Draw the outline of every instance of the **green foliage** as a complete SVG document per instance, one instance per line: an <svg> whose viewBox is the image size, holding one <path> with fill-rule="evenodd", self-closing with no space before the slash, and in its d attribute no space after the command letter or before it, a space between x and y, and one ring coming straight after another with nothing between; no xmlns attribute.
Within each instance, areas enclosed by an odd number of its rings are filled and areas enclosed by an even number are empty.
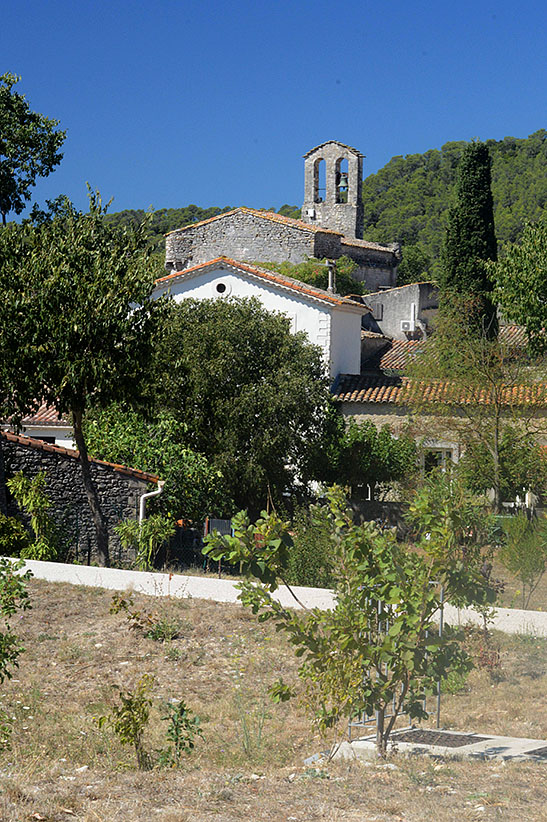
<svg viewBox="0 0 547 822"><path fill-rule="evenodd" d="M241 507L259 510L270 500L281 501L284 491L297 492L298 481L306 483L302 471L312 444L321 436L328 396L328 389L321 352L302 334L290 334L288 318L268 312L257 300L185 300L172 309L158 366L159 382L155 401L186 425L188 446L206 457L215 470L224 477L227 500L232 499ZM233 512L233 507L225 500L227 510L217 511L217 515Z"/></svg>
<svg viewBox="0 0 547 822"><path fill-rule="evenodd" d="M363 184L364 222L364 238L382 243L401 242L403 247L403 261L409 247L415 247L431 260L428 279L437 277L447 215L458 164L467 143L460 141L447 143L439 150L433 149L424 153L393 157L382 169L366 178ZM541 217L547 198L547 130L542 129L524 139L507 137L499 141L487 140L492 159L492 187L496 233L500 243L513 242L519 238L527 221L536 221ZM422 280L422 272L416 275Z"/></svg>
<svg viewBox="0 0 547 822"><path fill-rule="evenodd" d="M21 552L28 548L30 540L27 532L21 522L14 517L10 517L0 514L0 556L20 556Z"/></svg>
<svg viewBox="0 0 547 822"><path fill-rule="evenodd" d="M330 524L327 511L324 506L314 505L307 510L302 508L293 519L293 545L291 549L285 579L288 584L324 588L329 588L333 581L333 561L331 545Z"/></svg>
<svg viewBox="0 0 547 822"><path fill-rule="evenodd" d="M28 224L0 232L0 287L4 296L0 307L0 347L4 353L0 363L0 384L10 412L25 413L32 403L31 394L55 405L59 412L71 414L76 444L80 454L83 481L96 530L99 559L105 564L109 563L107 526L90 472L86 445L82 430L82 417L89 406L107 406L116 401L132 404L144 401L150 372L147 368L157 345L159 324L166 309L165 300L149 300L155 282L149 267L145 230L115 229L107 224L99 194L89 191L90 208L88 213L77 212L67 199L51 219L34 226Z"/></svg>
<svg viewBox="0 0 547 822"><path fill-rule="evenodd" d="M93 409L85 416L84 431L90 454L95 457L135 468L158 475L166 484L163 492L154 505L162 513L171 513L175 519L182 518L187 521L201 523L210 512L226 506L222 477L219 470L214 468L205 457L187 446L187 426L170 412L160 410L150 418L137 410L126 409L117 404L102 409Z"/></svg>
<svg viewBox="0 0 547 822"><path fill-rule="evenodd" d="M432 266L433 262L431 257L423 248L418 245L409 245L402 248L402 259L397 270L397 286L426 281L432 279Z"/></svg>
<svg viewBox="0 0 547 822"><path fill-rule="evenodd" d="M547 326L547 220L545 216L536 224L527 224L519 243L506 247L504 256L498 263L490 265L490 271L495 287L494 294L505 317L525 327L533 348L543 352L547 349L547 338L544 331Z"/></svg>
<svg viewBox="0 0 547 822"><path fill-rule="evenodd" d="M147 638L162 642L174 640L180 636L182 626L179 620L161 616L156 612L152 612L135 608L133 595L124 593L114 593L109 611L111 614L125 613L130 629L139 631Z"/></svg>
<svg viewBox="0 0 547 822"><path fill-rule="evenodd" d="M295 264L288 262L258 262L257 265L311 285L318 288L326 289L328 285L328 268L326 259L320 260L313 258L307 261ZM335 261L336 292L341 295L354 294L362 295L367 293L362 282L353 279L352 274L358 266L349 256L344 255Z"/></svg>
<svg viewBox="0 0 547 822"><path fill-rule="evenodd" d="M240 563L247 580L242 585L241 601L259 615L261 621L273 619L279 630L285 631L298 656L303 658L298 674L307 684L309 702L314 706L314 720L322 730L332 727L343 717L378 711L378 750L383 753L397 716L405 709L411 718L424 718L422 703L425 692L433 690L438 679L454 670L465 671L469 666L468 658L460 648L458 632L448 627L441 638L433 620L439 611L442 585L448 598L465 591L469 599L484 602L489 592L475 572L445 551L426 551L423 556L398 545L391 534L381 534L369 524L354 525L342 491L335 487L328 492L334 570L336 606L331 610L296 611L282 606L270 595L284 579L292 543L286 524L265 515L253 527L243 513L233 520L234 536L212 535L204 550L211 558ZM287 699L291 692L280 682L273 686L273 694L279 700ZM394 715L388 719L385 713L395 699ZM255 576L260 584L250 581Z"/></svg>
<svg viewBox="0 0 547 822"><path fill-rule="evenodd" d="M0 76L0 212L5 223L8 212L21 213L30 197L30 189L34 186L36 177L48 175L61 160L63 155L59 151L65 139L66 132L54 129L60 122L31 110L25 96L15 91L14 87L21 78L11 73L6 73Z"/></svg>
<svg viewBox="0 0 547 822"><path fill-rule="evenodd" d="M455 190L455 200L448 213L446 233L442 256L442 266L439 278L442 298L446 302L454 296L475 300L474 311L479 333L483 328L490 339L497 335L496 310L491 298L492 285L488 275L486 261L496 260L497 252L491 186L491 160L488 147L485 143L473 142L467 145L459 162Z"/></svg>
<svg viewBox="0 0 547 822"><path fill-rule="evenodd" d="M438 561L455 563L458 568L464 569L475 575L475 582L480 582L480 574L485 562L490 559L493 551L492 536L495 525L495 517L490 512L487 500L470 492L461 478L452 472L444 472L438 469L426 476L423 483L415 492L409 502L406 517L413 529L420 548ZM470 596L469 603L477 597L474 588L469 586L469 580L465 578L465 590L458 592L458 598Z"/></svg>
<svg viewBox="0 0 547 822"><path fill-rule="evenodd" d="M11 627L10 618L18 611L23 611L31 608L26 585L32 575L29 569L24 573L19 573L24 566L23 560L12 561L4 557L0 557L0 616L2 623L0 630L0 684L12 677L12 669L18 667L18 658L24 649Z"/></svg>
<svg viewBox="0 0 547 822"><path fill-rule="evenodd" d="M417 448L414 438L404 433L395 438L386 424L380 430L370 421L357 423L352 419L346 420L331 403L329 407L325 433L313 458L314 471L316 478L328 484L336 483L350 488L355 494L362 488L370 485L372 489L410 480L417 473Z"/></svg>
<svg viewBox="0 0 547 822"><path fill-rule="evenodd" d="M34 542L22 548L20 555L25 558L38 560L53 561L57 558L59 537L56 523L49 511L52 504L45 492L46 483L45 472L40 472L32 478L25 477L23 472L18 472L15 476L7 481L7 486L13 495L19 507L27 513L30 518L30 525L34 535Z"/></svg>
<svg viewBox="0 0 547 822"><path fill-rule="evenodd" d="M164 702L164 708L166 712L161 718L169 723L167 728L166 735L173 745L158 751L158 762L161 767L180 767L183 757L191 754L195 746L196 736L203 738L200 717L192 714L184 700L170 702Z"/></svg>
<svg viewBox="0 0 547 822"><path fill-rule="evenodd" d="M144 747L144 735L149 719L152 702L149 695L154 679L151 675L145 674L137 681L134 691L119 691L120 705L114 705L108 715L99 717L98 722L100 728L107 723L118 737L122 745L132 745L135 750L138 766L142 770L150 770L153 764L151 757Z"/></svg>
<svg viewBox="0 0 547 822"><path fill-rule="evenodd" d="M522 495L524 491L529 489L538 495L542 495L547 487L547 461L542 447L522 431L518 430L515 425L505 424L501 429L499 449L500 500L505 501L513 501L517 495ZM492 479L495 473L493 456L486 443L479 441L472 441L468 445L458 465L458 471L463 477L468 488L475 492L486 492L492 485Z"/></svg>
<svg viewBox="0 0 547 822"><path fill-rule="evenodd" d="M506 537L499 550L498 557L502 564L521 584L522 608L527 610L532 595L540 582L547 568L547 521L543 516L538 520L529 521L525 514L519 513L516 516L504 519L503 526Z"/></svg>
<svg viewBox="0 0 547 822"><path fill-rule="evenodd" d="M152 569L159 549L165 541L172 537L175 532L175 526L172 518L158 514L145 518L140 524L137 520L126 520L118 524L114 529L118 535L124 548L135 551L135 564L138 569L144 571Z"/></svg>

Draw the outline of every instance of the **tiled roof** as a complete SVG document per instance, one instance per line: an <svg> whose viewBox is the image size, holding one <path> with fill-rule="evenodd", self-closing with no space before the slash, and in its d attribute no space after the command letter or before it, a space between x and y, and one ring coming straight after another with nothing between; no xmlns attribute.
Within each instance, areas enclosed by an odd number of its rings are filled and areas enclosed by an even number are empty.
<svg viewBox="0 0 547 822"><path fill-rule="evenodd" d="M69 427L71 424L67 418L60 415L56 408L45 404L41 404L34 413L25 416L22 420L22 424L26 426L34 425L39 426L62 426Z"/></svg>
<svg viewBox="0 0 547 822"><path fill-rule="evenodd" d="M178 279L186 279L206 270L222 268L229 271L242 272L266 281L283 287L316 300L319 300L330 305L341 306L365 313L371 311L367 306L350 299L337 295L278 273L263 269L225 257L219 257L213 260L193 266L180 272L174 272L156 280L156 284L164 286Z"/></svg>
<svg viewBox="0 0 547 822"><path fill-rule="evenodd" d="M8 432L0 432L0 438L4 438L9 442L16 443L32 449L61 456L68 457L76 460L79 459L79 451L47 443L40 440L25 436L12 434ZM118 473L148 482L156 484L159 478L155 475L125 466L91 457L89 457L89 461L94 464L106 466L114 470Z"/></svg>
<svg viewBox="0 0 547 822"><path fill-rule="evenodd" d="M407 367L409 356L423 350L424 345L424 341L412 340L393 340L388 350L383 353L379 362L379 367L383 370L391 370L402 371Z"/></svg>
<svg viewBox="0 0 547 822"><path fill-rule="evenodd" d="M337 231L316 225L312 225L296 219L285 216L272 212L262 211L245 207L240 207L231 211L222 213L202 221L195 222L169 232L164 236L189 230L193 228L218 221L238 213L249 214L256 217L270 221L290 226L297 229L315 233L318 232L332 234L338 236L342 236L342 232Z"/></svg>
<svg viewBox="0 0 547 822"><path fill-rule="evenodd" d="M303 157L306 158L316 151L322 148L327 145L334 143L343 148L347 149L356 154L360 156L363 156L360 151L351 146L342 143L338 141L330 140L324 142L313 148L308 151Z"/></svg>
<svg viewBox="0 0 547 822"><path fill-rule="evenodd" d="M423 340L393 340L389 348L380 354L374 353L364 363L368 368L377 367L384 371L404 371L408 364L409 357L417 354L427 346L428 342ZM499 341L510 349L515 348L525 347L527 343L526 331L523 327L515 325L500 326L499 335Z"/></svg>
<svg viewBox="0 0 547 822"><path fill-rule="evenodd" d="M498 337L499 341L511 348L525 347L528 343L526 332L524 327L512 324L510 325L500 326Z"/></svg>
<svg viewBox="0 0 547 822"><path fill-rule="evenodd" d="M447 404L456 406L477 404L484 405L492 405L492 394L487 391L474 392L473 390L449 381L414 381L406 377L392 377L384 375L341 375L333 390L334 399L342 402L381 403L404 405L417 398L426 402ZM502 403L506 405L547 407L547 384L539 384L508 386L502 389Z"/></svg>
<svg viewBox="0 0 547 822"><path fill-rule="evenodd" d="M344 236L342 239L342 243L345 247L346 245L383 252L394 256L395 253L394 249L382 244L356 238L352 238Z"/></svg>

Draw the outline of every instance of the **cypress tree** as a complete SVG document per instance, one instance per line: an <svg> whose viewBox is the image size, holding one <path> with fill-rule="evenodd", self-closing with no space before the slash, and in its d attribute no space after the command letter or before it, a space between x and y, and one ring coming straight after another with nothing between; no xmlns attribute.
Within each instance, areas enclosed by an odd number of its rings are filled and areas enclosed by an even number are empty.
<svg viewBox="0 0 547 822"><path fill-rule="evenodd" d="M495 233L491 184L491 159L488 146L484 143L474 141L467 145L459 163L455 192L455 200L449 211L445 241L443 250L440 283L442 298L447 306L462 305L467 313L470 326L491 339L497 335L496 307L492 300L492 284L488 276L486 261L497 259L497 246Z"/></svg>

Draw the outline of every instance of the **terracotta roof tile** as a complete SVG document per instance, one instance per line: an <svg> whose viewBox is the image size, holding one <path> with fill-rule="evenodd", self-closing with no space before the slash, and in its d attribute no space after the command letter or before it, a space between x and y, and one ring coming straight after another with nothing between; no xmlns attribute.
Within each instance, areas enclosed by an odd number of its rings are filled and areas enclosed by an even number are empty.
<svg viewBox="0 0 547 822"><path fill-rule="evenodd" d="M0 432L0 438L3 438L9 442L17 443L32 449L67 457L77 460L79 457L79 451L55 445L50 444L34 438L20 435L16 435L8 432ZM121 474L152 483L157 484L159 478L155 475L125 466L91 457L89 457L89 461L94 464L103 465L112 469Z"/></svg>
<svg viewBox="0 0 547 822"><path fill-rule="evenodd" d="M22 425L59 426L64 426L69 427L71 424L67 417L62 417L55 407L47 405L43 403L39 406L35 412L25 416L22 420Z"/></svg>
<svg viewBox="0 0 547 822"><path fill-rule="evenodd" d="M313 225L297 219L292 218L272 212L262 211L245 207L240 207L231 211L219 214L205 220L195 222L169 232L163 236L166 236L185 231L220 220L238 213L249 214L259 218L286 225L302 230L315 233L320 232L339 236L343 236L341 232L316 225Z"/></svg>
<svg viewBox="0 0 547 822"><path fill-rule="evenodd" d="M383 252L391 255L396 256L394 249L384 245L370 241L343 236L342 241L342 245L347 246L347 245L361 248Z"/></svg>
<svg viewBox="0 0 547 822"><path fill-rule="evenodd" d="M225 257L219 257L213 260L193 266L180 272L174 272L155 281L157 285L165 285L177 279L183 279L196 273L213 268L221 268L227 270L233 270L246 273L259 278L331 305L341 306L358 310L362 313L366 313L370 311L369 307L354 300L330 293L324 290L272 271L260 268Z"/></svg>
<svg viewBox="0 0 547 822"><path fill-rule="evenodd" d="M342 402L385 403L404 405L418 397L427 402L437 402L457 406L468 404L490 405L492 401L492 394L485 390L475 393L471 390L449 381L414 381L405 376L400 377L383 375L341 375L334 387L333 394L335 399ZM539 383L530 385L508 386L502 388L502 404L509 405L547 407L547 384Z"/></svg>

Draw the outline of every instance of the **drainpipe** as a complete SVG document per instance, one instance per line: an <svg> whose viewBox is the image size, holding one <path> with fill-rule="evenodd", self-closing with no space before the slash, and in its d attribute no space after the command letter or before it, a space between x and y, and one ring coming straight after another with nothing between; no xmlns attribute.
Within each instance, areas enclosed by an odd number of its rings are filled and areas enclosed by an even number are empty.
<svg viewBox="0 0 547 822"><path fill-rule="evenodd" d="M139 508L139 527L145 518L146 504L146 499L157 496L161 494L165 485L165 481L158 481L158 489L152 492L146 493L141 495L140 499Z"/></svg>

